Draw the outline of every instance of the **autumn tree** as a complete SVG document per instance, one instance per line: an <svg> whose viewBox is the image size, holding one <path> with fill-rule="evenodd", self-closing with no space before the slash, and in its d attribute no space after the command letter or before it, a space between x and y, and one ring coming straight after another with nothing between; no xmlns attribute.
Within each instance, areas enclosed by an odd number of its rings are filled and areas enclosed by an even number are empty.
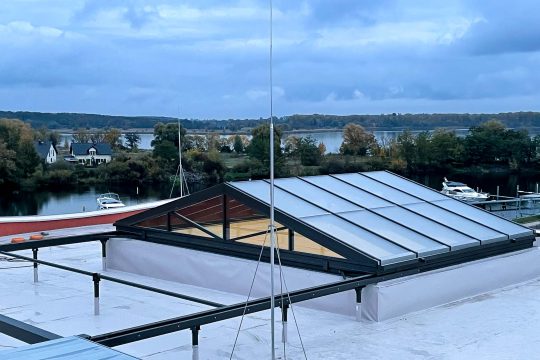
<svg viewBox="0 0 540 360"><path fill-rule="evenodd" d="M358 155L362 156L371 155L374 153L378 146L375 136L371 133L366 131L362 126L354 124L348 124L344 129L343 138L343 142L340 148L340 153L346 155Z"/></svg>
<svg viewBox="0 0 540 360"><path fill-rule="evenodd" d="M121 137L122 135L120 130L115 128L111 128L106 130L103 134L103 142L107 143L112 147L110 148L116 149L120 148L122 144L122 140Z"/></svg>
<svg viewBox="0 0 540 360"><path fill-rule="evenodd" d="M37 167L42 163L34 147L34 133L29 125L19 120L0 119L0 134L1 144L0 149L2 161L0 163L0 174L7 176L1 182L11 183L15 185L20 185L21 180L27 179L35 172Z"/></svg>

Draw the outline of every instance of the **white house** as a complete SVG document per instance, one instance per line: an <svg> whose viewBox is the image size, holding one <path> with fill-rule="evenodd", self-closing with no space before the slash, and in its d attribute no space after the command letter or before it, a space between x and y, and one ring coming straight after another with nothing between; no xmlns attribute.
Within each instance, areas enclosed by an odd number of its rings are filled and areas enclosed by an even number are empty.
<svg viewBox="0 0 540 360"><path fill-rule="evenodd" d="M111 146L107 143L72 143L70 147L70 153L72 157L76 159L78 163L87 166L96 166L103 163L107 163L111 161L112 157L112 151Z"/></svg>
<svg viewBox="0 0 540 360"><path fill-rule="evenodd" d="M52 142L48 141L47 142L41 141L35 141L34 144L35 149L39 156L45 163L50 164L55 163L57 158L57 151L55 147Z"/></svg>

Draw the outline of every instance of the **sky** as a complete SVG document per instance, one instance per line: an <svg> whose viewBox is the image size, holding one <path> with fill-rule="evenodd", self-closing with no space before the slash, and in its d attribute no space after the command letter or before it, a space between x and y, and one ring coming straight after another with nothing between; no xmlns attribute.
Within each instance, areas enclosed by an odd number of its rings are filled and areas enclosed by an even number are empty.
<svg viewBox="0 0 540 360"><path fill-rule="evenodd" d="M269 1L245 0L1 0L0 5L0 110L55 112L77 112L119 115L147 115L205 119L256 118L269 116ZM536 0L451 0L273 0L273 95L275 116L319 113L344 115L348 114L481 112L540 111L540 1Z"/></svg>

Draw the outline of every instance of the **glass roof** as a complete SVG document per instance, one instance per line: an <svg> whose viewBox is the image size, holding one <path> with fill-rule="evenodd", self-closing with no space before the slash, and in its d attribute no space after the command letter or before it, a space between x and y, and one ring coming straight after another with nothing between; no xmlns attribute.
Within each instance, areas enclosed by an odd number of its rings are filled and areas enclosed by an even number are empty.
<svg viewBox="0 0 540 360"><path fill-rule="evenodd" d="M275 179L275 205L277 209L290 215L327 236L344 243L375 259L382 265L391 264L453 251L469 247L532 235L532 230L446 196L436 191L389 172L379 171L374 172ZM234 182L228 184L269 205L270 184L265 179L256 181Z"/></svg>

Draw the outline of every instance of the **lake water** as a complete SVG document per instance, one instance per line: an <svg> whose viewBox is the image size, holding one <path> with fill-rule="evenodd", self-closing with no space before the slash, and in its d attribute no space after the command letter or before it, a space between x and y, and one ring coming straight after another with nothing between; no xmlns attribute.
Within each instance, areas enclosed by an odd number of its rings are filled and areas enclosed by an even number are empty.
<svg viewBox="0 0 540 360"><path fill-rule="evenodd" d="M302 132L286 133L283 139L283 143L288 136L306 137L310 136L320 143L324 143L327 153L338 153L343 139L343 131L322 131L320 132ZM384 140L395 139L403 131L374 131L373 133L378 142ZM138 148L148 150L152 149L151 143L154 138L154 135L149 133L139 133L141 140ZM61 134L61 139L60 143L62 146L67 139L69 144L72 140L72 134ZM468 129L457 129L456 132L458 136L464 136L468 133ZM416 134L422 131L411 131ZM227 137L231 135L225 135L221 137Z"/></svg>
<svg viewBox="0 0 540 360"><path fill-rule="evenodd" d="M39 215L48 215L97 210L97 204L96 200L99 194L111 191L119 194L125 205L135 205L139 203L153 201L168 198L170 189L157 186L139 188L139 195L137 195L137 187L127 188L124 186L82 186L70 191L47 191L25 192L23 191L11 194L0 194L0 216Z"/></svg>
<svg viewBox="0 0 540 360"><path fill-rule="evenodd" d="M14 194L0 194L0 216L29 215L45 215L80 212L84 211L92 211L97 209L96 199L99 194L111 191L119 194L123 202L127 205L131 205L168 198L170 190L169 185L165 184L161 186L140 186L138 196L136 186L129 187L121 186L81 186L71 191L55 191L21 192ZM478 176L459 176L449 177L450 180L465 182L472 187L495 195L499 186L500 195L515 196L517 184L523 191L535 191L537 184L540 184L540 176L508 175L492 173ZM441 190L444 175L431 175L427 176L417 176L412 179L436 190ZM177 196L176 192L173 196Z"/></svg>

